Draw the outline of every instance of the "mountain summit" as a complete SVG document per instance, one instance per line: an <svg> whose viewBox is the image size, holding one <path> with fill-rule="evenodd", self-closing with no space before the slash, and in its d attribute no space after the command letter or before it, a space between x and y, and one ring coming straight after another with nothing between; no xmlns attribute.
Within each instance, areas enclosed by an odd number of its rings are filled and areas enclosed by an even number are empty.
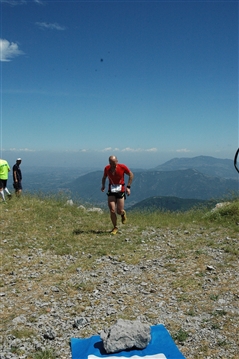
<svg viewBox="0 0 239 359"><path fill-rule="evenodd" d="M151 170L168 171L182 170L191 169L195 169L204 174L217 177L236 179L239 178L235 170L233 160L227 159L221 159L208 156L198 156L191 158L174 158L166 162L165 163L154 168Z"/></svg>

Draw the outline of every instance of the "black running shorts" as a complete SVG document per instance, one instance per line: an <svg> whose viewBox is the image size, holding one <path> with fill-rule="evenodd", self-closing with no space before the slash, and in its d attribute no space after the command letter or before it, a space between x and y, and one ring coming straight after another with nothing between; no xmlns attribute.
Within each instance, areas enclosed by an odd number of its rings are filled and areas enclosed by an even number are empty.
<svg viewBox="0 0 239 359"><path fill-rule="evenodd" d="M120 192L114 193L116 192L110 192L110 191L106 194L109 196L113 196L118 199L125 198L126 198L125 193L126 192Z"/></svg>

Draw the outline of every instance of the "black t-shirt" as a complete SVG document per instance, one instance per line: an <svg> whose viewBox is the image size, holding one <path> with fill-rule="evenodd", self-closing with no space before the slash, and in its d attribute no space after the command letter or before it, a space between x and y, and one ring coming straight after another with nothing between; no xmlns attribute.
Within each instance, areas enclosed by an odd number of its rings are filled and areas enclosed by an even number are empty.
<svg viewBox="0 0 239 359"><path fill-rule="evenodd" d="M22 179L22 175L20 167L16 164L13 166L13 181L15 182L14 172L16 172L16 174L18 182L20 182Z"/></svg>

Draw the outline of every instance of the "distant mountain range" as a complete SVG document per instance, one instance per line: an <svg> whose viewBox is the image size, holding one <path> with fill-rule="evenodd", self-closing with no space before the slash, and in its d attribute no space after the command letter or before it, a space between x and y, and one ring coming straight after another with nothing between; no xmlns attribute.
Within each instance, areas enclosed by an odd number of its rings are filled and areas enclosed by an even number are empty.
<svg viewBox="0 0 239 359"><path fill-rule="evenodd" d="M212 208L216 205L216 201L212 201L193 199L186 199L175 197L168 196L164 197L151 197L139 202L129 208L130 211L145 211L152 212L156 210L165 211L180 211L182 212L187 211L193 208L198 208L205 207Z"/></svg>
<svg viewBox="0 0 239 359"><path fill-rule="evenodd" d="M215 177L221 177L226 178L237 179L238 175L235 170L233 160L227 159L220 159L208 156L198 156L193 158L174 158L166 162L165 163L154 168L151 170L166 171L170 171L190 169L195 169L204 174Z"/></svg>
<svg viewBox="0 0 239 359"><path fill-rule="evenodd" d="M199 201L218 200L224 198L234 193L238 194L239 186L239 176L234 168L233 161L204 156L200 156L192 158L175 158L150 170L132 170L135 176L132 186L132 194L126 199L126 208L133 206L151 197L152 206L156 203L152 198L161 197L176 197L180 199L201 200ZM60 192L65 193L69 197L76 201L87 202L103 207L107 206L107 199L106 192L102 193L100 189L103 170L88 172L85 170L79 171L74 180L73 173L70 169L63 169L52 168L47 171L46 169L39 174L36 170L31 174L29 171L23 181L24 188L32 192L51 192L55 193ZM177 204L177 208L183 208L183 200L181 204ZM194 206L194 201L191 205Z"/></svg>
<svg viewBox="0 0 239 359"><path fill-rule="evenodd" d="M188 170L166 171L152 171L136 172L132 186L132 194L127 198L126 205L128 207L133 205L149 197L162 196L170 196L182 198L209 200L224 197L238 190L238 181L231 179L227 179L205 175L194 169L186 169ZM106 200L106 195L100 192L102 173L101 171L96 171L82 176L67 185L67 189L71 192L72 198L81 198L82 200L103 205Z"/></svg>

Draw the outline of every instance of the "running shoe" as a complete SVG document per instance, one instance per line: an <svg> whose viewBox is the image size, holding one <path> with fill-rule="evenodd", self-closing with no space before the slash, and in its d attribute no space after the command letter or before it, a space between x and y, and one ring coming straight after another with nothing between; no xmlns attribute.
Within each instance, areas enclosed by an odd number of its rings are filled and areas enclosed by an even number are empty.
<svg viewBox="0 0 239 359"><path fill-rule="evenodd" d="M10 200L12 197L12 195L11 194L7 194L8 199Z"/></svg>
<svg viewBox="0 0 239 359"><path fill-rule="evenodd" d="M127 220L126 213L126 212L124 209L122 216L121 214L121 218L122 224L125 224Z"/></svg>
<svg viewBox="0 0 239 359"><path fill-rule="evenodd" d="M117 226L116 228L115 226L112 231L109 233L113 235L117 234L118 230Z"/></svg>

